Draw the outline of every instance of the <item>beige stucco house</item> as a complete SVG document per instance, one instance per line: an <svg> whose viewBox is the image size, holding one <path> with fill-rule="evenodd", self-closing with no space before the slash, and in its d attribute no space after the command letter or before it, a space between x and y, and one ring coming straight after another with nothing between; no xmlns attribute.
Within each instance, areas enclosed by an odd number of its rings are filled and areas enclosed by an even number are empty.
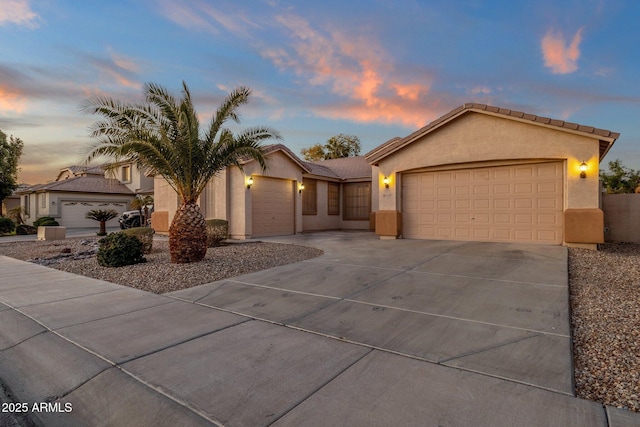
<svg viewBox="0 0 640 427"><path fill-rule="evenodd" d="M363 157L330 160L312 163L303 161L284 145L275 144L265 147L268 169L263 173L257 162L248 159L242 162L243 171L236 167L229 167L211 180L198 201L206 219L224 219L229 221L230 238L239 239L292 234L315 230L356 229L369 229L371 208L371 168ZM155 211L152 216L152 228L162 232L167 231L179 204L177 194L162 177L157 176L155 180Z"/></svg>
<svg viewBox="0 0 640 427"><path fill-rule="evenodd" d="M32 224L36 219L46 216L55 218L61 226L71 228L96 227L96 221L85 218L86 213L91 210L100 209L113 209L120 213L130 209L130 203L137 194L153 195L153 178L138 170L134 163L125 161L115 164L113 170L105 171L103 166L72 166L61 169L54 181L44 184L37 184L15 192L20 198L20 204L25 212L24 219L27 224ZM106 223L108 227L119 225L115 218Z"/></svg>
<svg viewBox="0 0 640 427"><path fill-rule="evenodd" d="M373 181L372 199L377 235L388 238L403 237L407 238L560 244L591 247L603 241L603 214L599 202L599 164L620 134L611 131L480 104L465 104L404 138L393 138L365 155L365 159L372 165Z"/></svg>

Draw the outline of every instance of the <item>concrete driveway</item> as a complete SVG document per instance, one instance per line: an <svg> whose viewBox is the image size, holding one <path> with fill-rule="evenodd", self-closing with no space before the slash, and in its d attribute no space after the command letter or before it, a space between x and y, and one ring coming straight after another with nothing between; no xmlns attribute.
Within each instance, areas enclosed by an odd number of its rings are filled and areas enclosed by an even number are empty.
<svg viewBox="0 0 640 427"><path fill-rule="evenodd" d="M29 413L47 425L159 425L298 426L302 425L531 426L633 426L640 421L634 414L573 397L567 278L567 250L562 247L438 241L380 240L370 233L329 233L264 239L320 247L326 254L314 259L160 296L0 257L0 377L17 402L51 402L72 407L72 412Z"/></svg>

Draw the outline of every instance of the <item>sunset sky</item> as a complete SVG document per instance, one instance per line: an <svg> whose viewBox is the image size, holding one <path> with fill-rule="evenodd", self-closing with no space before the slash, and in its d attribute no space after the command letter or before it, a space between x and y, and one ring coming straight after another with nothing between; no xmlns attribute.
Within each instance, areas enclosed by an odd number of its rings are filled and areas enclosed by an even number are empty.
<svg viewBox="0 0 640 427"><path fill-rule="evenodd" d="M207 124L223 96L237 84L253 88L253 101L242 109L242 127L258 124L270 125L282 132L284 143L295 152L342 132L361 137L363 154L396 135L402 137L464 103L478 102L621 132L621 136L605 160L622 159L627 166L640 170L640 2L633 0L537 0L533 1L473 0L411 1L395 0L255 1L89 0L0 0L0 130L25 141L19 181L33 184L52 180L60 168L80 163L92 144L88 128L96 118L80 112L84 100L100 94L128 101L139 101L144 82L157 82L178 94L183 79L189 85L203 124Z"/></svg>

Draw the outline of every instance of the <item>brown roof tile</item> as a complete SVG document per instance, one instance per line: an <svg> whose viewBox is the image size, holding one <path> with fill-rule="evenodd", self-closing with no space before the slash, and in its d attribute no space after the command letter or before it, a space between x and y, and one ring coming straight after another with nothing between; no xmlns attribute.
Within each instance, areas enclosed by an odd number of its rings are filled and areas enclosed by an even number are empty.
<svg viewBox="0 0 640 427"><path fill-rule="evenodd" d="M59 181L55 181L44 184L34 185L20 193L45 192L53 191L60 192L78 192L93 193L124 194L131 195L134 193L119 181L115 179L109 179L98 176L79 176Z"/></svg>
<svg viewBox="0 0 640 427"><path fill-rule="evenodd" d="M314 162L306 162L312 170L311 174L324 176L332 178L338 178L343 180L367 178L371 179L371 167L364 157L365 156L353 156L344 158L332 159Z"/></svg>

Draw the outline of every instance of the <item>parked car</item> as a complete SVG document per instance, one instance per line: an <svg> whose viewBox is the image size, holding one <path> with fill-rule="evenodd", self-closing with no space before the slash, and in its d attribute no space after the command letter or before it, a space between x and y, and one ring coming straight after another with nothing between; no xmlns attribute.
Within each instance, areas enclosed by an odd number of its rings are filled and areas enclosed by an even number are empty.
<svg viewBox="0 0 640 427"><path fill-rule="evenodd" d="M142 226L142 219L138 210L124 211L119 218L119 224L121 229L133 228ZM150 216L153 211L153 207L149 207L149 216L146 226L150 226Z"/></svg>

